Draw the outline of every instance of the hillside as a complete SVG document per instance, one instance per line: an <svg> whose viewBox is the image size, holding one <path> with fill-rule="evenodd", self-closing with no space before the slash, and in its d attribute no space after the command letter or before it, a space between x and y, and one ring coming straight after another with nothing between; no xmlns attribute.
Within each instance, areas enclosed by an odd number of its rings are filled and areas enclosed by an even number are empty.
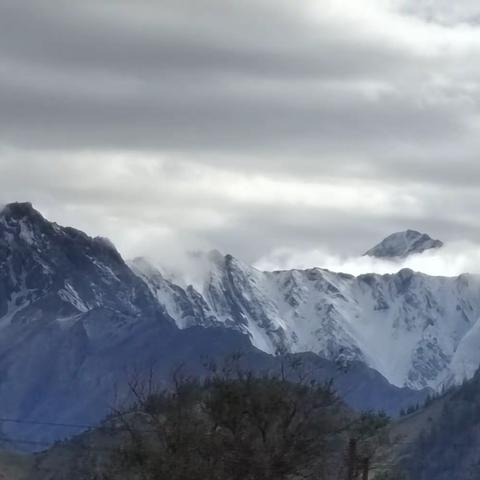
<svg viewBox="0 0 480 480"><path fill-rule="evenodd" d="M471 381L466 382L457 389L429 407L413 420L416 424L418 434L410 442L405 445L403 464L411 479L420 480L429 480L434 478L440 480L473 480L480 477L480 376L478 372Z"/></svg>

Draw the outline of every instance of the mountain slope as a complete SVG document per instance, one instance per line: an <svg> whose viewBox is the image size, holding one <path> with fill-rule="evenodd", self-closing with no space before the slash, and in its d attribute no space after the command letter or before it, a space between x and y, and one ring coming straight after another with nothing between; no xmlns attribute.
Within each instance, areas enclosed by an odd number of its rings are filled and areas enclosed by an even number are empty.
<svg viewBox="0 0 480 480"><path fill-rule="evenodd" d="M8 204L0 213L0 326L18 323L29 323L35 321L67 320L97 308L104 308L135 316L147 313L153 316L162 316L162 311L144 284L130 270L112 244L106 239L89 237L82 232L74 229L61 227L44 219L29 203Z"/></svg>
<svg viewBox="0 0 480 480"><path fill-rule="evenodd" d="M2 436L20 440L6 443L17 448L25 448L22 440L47 443L83 431L82 425L96 424L115 407L129 399L127 382L139 377L145 380L152 368L157 384L168 385L174 370L183 364L185 371L193 375L205 373L203 363L209 361L221 363L234 352L242 352L246 366L253 371L280 371L282 360L255 349L245 336L231 330L194 327L184 330L165 331L159 322L139 320L134 323L131 319L96 311L84 317L68 330L53 326L47 329L28 330L24 335L18 326L6 330L7 334L0 343L3 377L0 393L0 418L21 419L20 423L2 422ZM394 416L400 409L423 400L428 393L394 387L377 372L360 363L354 363L347 369L339 369L337 365L312 354L299 354L296 358L302 361L305 369L318 380L325 381L334 378L339 393L352 407L360 409L382 409ZM41 422L81 426L77 427L45 425Z"/></svg>
<svg viewBox="0 0 480 480"><path fill-rule="evenodd" d="M71 422L102 418L106 407L93 404L103 397L102 401L109 402L112 395L106 396L106 389L112 390L116 381L115 368L126 368L126 362L117 358L119 364L109 371L105 362L113 362L116 355L122 355L121 345L134 333L140 336L152 329L160 335L171 335L177 330L172 319L167 315L146 286L129 268L109 241L99 238L91 238L78 230L61 227L48 221L28 203L8 204L0 213L0 384L1 416L16 419L60 419ZM13 424L4 424L2 429L6 435L29 428ZM49 440L56 437L46 429L40 438ZM129 362L133 362L135 353L131 350Z"/></svg>
<svg viewBox="0 0 480 480"><path fill-rule="evenodd" d="M426 387L440 389L442 385L460 381L472 376L480 361L480 354L475 347L480 331L480 278L472 275L463 275L453 278L433 277L405 269L393 275L366 274L356 277L320 269L261 272L228 255L224 257L216 253L207 255L209 268L199 285L185 287L171 283L143 259L134 261L131 268L146 281L154 294L181 328L187 325L222 325L248 334L255 346L268 353L312 351L327 359L338 362L355 360L364 362L381 373L394 385L420 389Z"/></svg>
<svg viewBox="0 0 480 480"><path fill-rule="evenodd" d="M418 480L473 480L480 478L480 375L478 371L473 378L454 390L433 401L425 408L399 422L394 428L390 436L392 442L391 459L401 464L408 475L407 479Z"/></svg>

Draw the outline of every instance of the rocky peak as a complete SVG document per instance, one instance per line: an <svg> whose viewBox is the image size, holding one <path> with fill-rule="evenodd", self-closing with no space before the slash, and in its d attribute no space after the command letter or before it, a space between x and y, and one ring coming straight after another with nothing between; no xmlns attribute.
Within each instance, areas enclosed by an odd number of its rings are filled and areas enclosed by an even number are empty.
<svg viewBox="0 0 480 480"><path fill-rule="evenodd" d="M36 217L42 215L32 207L34 206L29 202L14 202L6 205L1 209L0 215L6 218L10 218L21 219L27 217Z"/></svg>
<svg viewBox="0 0 480 480"><path fill-rule="evenodd" d="M433 239L428 235L414 230L408 230L395 233L387 237L381 242L371 249L367 251L364 255L379 258L404 258L412 254L421 253L427 250L440 248L444 245L442 241Z"/></svg>
<svg viewBox="0 0 480 480"><path fill-rule="evenodd" d="M10 203L4 206L0 211L0 218L7 222L9 224L16 224L22 222L25 224L34 225L38 225L47 222L41 214L41 213L34 209L31 203L27 202L17 202L13 203Z"/></svg>
<svg viewBox="0 0 480 480"><path fill-rule="evenodd" d="M28 322L40 319L51 319L70 316L96 309L106 308L132 316L143 315L156 316L161 311L145 284L131 271L111 242L103 237L92 238L83 232L70 227L63 227L47 220L28 203L11 203L0 210L0 324L5 317L4 325L17 322Z"/></svg>

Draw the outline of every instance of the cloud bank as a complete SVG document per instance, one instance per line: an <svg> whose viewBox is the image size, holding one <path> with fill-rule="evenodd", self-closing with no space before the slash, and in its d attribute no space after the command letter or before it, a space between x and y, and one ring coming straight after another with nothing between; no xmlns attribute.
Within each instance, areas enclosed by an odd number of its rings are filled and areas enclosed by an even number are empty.
<svg viewBox="0 0 480 480"><path fill-rule="evenodd" d="M439 249L428 250L420 254L414 254L404 259L382 259L366 256L343 256L323 250L316 250L301 252L288 249L279 249L257 262L256 267L261 270L269 271L279 269L306 269L316 267L324 268L336 272L349 273L356 276L367 273L387 274L395 273L404 268L435 276L457 276L465 273L480 274L480 245L467 242L453 242Z"/></svg>

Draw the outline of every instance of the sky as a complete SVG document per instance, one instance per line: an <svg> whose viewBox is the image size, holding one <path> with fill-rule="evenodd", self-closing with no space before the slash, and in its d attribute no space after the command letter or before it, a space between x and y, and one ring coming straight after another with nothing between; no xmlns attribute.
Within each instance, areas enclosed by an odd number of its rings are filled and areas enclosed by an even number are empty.
<svg viewBox="0 0 480 480"><path fill-rule="evenodd" d="M279 266L325 262L326 255L344 258L361 254L392 232L413 228L454 244L480 245L480 161L480 3L469 0L193 0L122 1L0 0L0 202L29 201L50 219L110 238L127 258L144 253L171 260L187 251L215 248L260 265Z"/></svg>

